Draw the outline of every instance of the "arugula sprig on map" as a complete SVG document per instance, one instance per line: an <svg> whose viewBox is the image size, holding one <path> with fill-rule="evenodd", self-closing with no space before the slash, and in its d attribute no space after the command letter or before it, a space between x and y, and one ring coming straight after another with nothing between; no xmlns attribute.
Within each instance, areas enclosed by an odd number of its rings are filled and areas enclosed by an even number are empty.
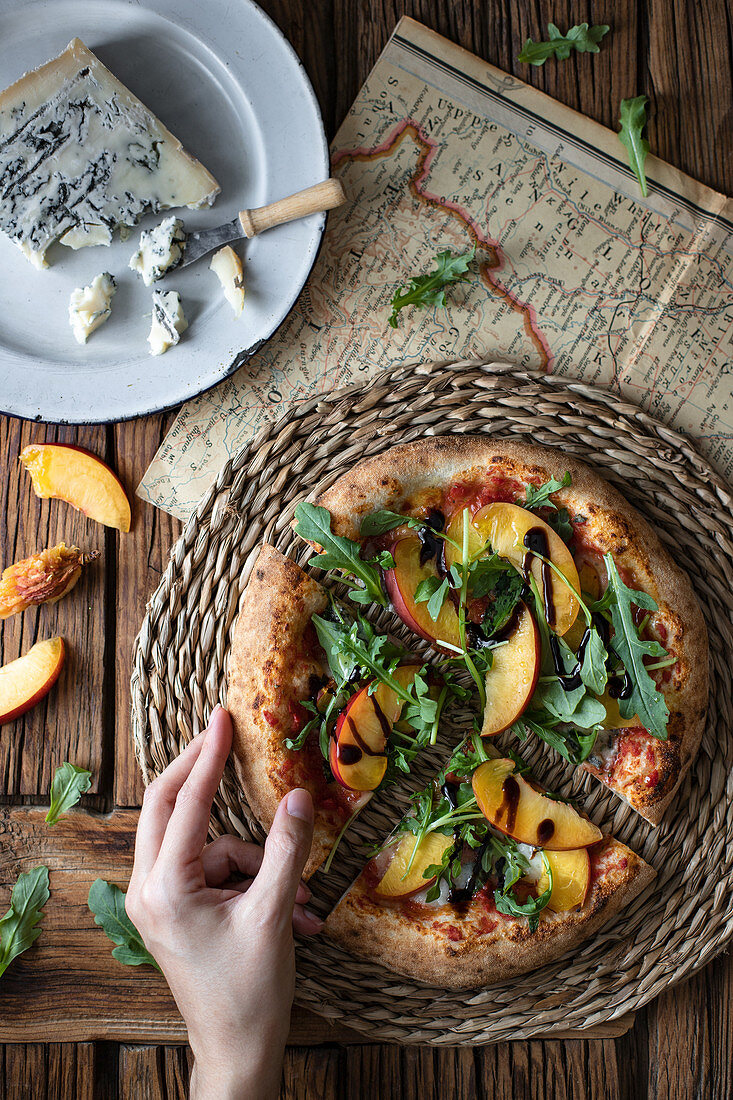
<svg viewBox="0 0 733 1100"><path fill-rule="evenodd" d="M572 26L564 36L555 24L548 23L548 41L534 43L531 38L527 40L518 58L519 62L541 67L550 56L562 61L568 59L572 51L598 53L600 41L610 29L608 25L596 25L589 27L588 23Z"/></svg>
<svg viewBox="0 0 733 1100"><path fill-rule="evenodd" d="M648 191L645 170L645 161L650 149L649 143L642 135L647 119L647 106L649 101L647 96L643 95L630 99L622 100L620 106L620 124L619 141L627 148L630 165L638 179L642 195L646 198Z"/></svg>
<svg viewBox="0 0 733 1100"><path fill-rule="evenodd" d="M445 288L455 283L469 281L464 277L469 265L474 257L476 249L475 244L471 250L461 255L455 255L448 250L438 253L435 259L436 266L435 270L426 275L413 277L406 290L402 285L396 290L391 300L392 312L388 319L389 325L393 328L398 328L398 314L404 308L411 305L421 308L436 307L446 307Z"/></svg>

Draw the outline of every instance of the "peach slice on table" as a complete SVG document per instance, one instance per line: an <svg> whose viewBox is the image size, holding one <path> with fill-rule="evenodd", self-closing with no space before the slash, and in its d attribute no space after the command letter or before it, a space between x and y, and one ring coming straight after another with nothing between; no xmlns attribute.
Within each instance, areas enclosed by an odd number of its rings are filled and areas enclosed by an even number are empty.
<svg viewBox="0 0 733 1100"><path fill-rule="evenodd" d="M64 500L93 520L124 532L130 531L131 515L130 504L124 489L116 474L103 461L84 449L69 444L30 444L18 456L30 475L36 495L41 498L55 497Z"/></svg>
<svg viewBox="0 0 733 1100"><path fill-rule="evenodd" d="M493 503L479 510L472 518L469 528L469 553L476 554L484 546L508 561L523 574L526 559L531 552L524 539L534 537L536 549L551 561L576 592L580 590L578 572L569 549L555 531L534 513L517 505L506 503ZM549 626L558 634L563 635L570 629L580 610L579 602L571 590L549 566L545 566L537 556L530 560L531 574L541 595L545 592L543 573L546 578L549 601L545 600ZM460 544L462 537L462 513L458 513L449 524L447 534ZM446 543L446 561L449 566L460 556L450 543Z"/></svg>
<svg viewBox="0 0 733 1100"><path fill-rule="evenodd" d="M494 736L506 730L521 714L527 706L536 686L539 675L541 660L541 646L539 633L532 614L525 604L521 602L518 623L508 640L493 650L493 663L485 678L486 699L481 737Z"/></svg>
<svg viewBox="0 0 733 1100"><path fill-rule="evenodd" d="M342 786L355 791L372 791L379 785L387 769L387 743L393 727L400 717L404 703L393 689L381 682L371 691L375 684L371 681L353 695L338 718L329 751L329 762L333 775ZM411 685L421 666L417 665L399 666L393 673L394 678L405 690Z"/></svg>
<svg viewBox="0 0 733 1100"><path fill-rule="evenodd" d="M591 874L590 857L586 847L574 850L545 852L552 874L552 888L548 908L555 912L565 912L584 904L589 890ZM549 876L544 866L537 884L538 894L543 894L549 885Z"/></svg>
<svg viewBox="0 0 733 1100"><path fill-rule="evenodd" d="M555 851L585 848L602 839L602 833L593 823L584 818L569 804L553 800L535 788L521 776L514 774L515 762L509 759L499 758L490 760L480 765L473 774L472 785L477 802L482 813L495 828L522 843Z"/></svg>
<svg viewBox="0 0 733 1100"><path fill-rule="evenodd" d="M438 832L432 832L425 835L414 852L419 839L409 832L398 843L391 860L375 891L380 896L393 898L408 896L428 887L435 881L435 876L425 879L424 872L430 865L441 865L445 852L453 846L453 838ZM412 858L412 864L408 872L407 868Z"/></svg>
<svg viewBox="0 0 733 1100"><path fill-rule="evenodd" d="M44 697L52 688L59 676L65 660L65 647L62 637L55 637L35 644L25 655L0 668L0 726L22 715Z"/></svg>
<svg viewBox="0 0 733 1100"><path fill-rule="evenodd" d="M445 600L435 621L430 616L426 602L416 602L415 595L418 587L423 580L437 575L435 568L430 562L420 564L421 543L417 535L410 535L396 541L390 549L396 566L385 572L385 583L395 612L411 630L429 642L436 644L443 641L456 648L460 648L460 641L458 617L454 606L450 599Z"/></svg>

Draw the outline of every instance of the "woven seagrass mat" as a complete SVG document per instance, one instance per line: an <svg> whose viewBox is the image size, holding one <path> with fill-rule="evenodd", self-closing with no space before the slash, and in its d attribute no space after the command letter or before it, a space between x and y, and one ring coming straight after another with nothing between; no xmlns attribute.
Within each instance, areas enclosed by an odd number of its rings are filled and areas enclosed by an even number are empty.
<svg viewBox="0 0 733 1100"><path fill-rule="evenodd" d="M636 1009L714 958L733 934L733 780L729 776L733 754L730 662L733 651L733 522L730 492L687 440L611 392L506 364L467 361L451 364L393 368L365 387L352 387L297 404L283 419L267 426L222 471L173 548L169 567L151 600L136 645L131 686L135 746L146 783L162 770L205 724L216 701L225 700L227 655L240 600L259 546L265 539L303 562L309 554L289 528L296 503L326 487L359 460L424 435L480 433L557 447L590 463L656 526L665 545L691 578L710 630L711 688L709 719L699 754L662 825L654 830L590 776L577 773L544 744L527 742L521 749L545 784L579 801L594 821L639 852L657 871L656 883L576 953L528 974L477 992L452 993L408 980L347 954L321 937L298 944L296 1002L380 1040L438 1044L483 1043L594 1026ZM446 729L435 752L424 756L408 782L377 797L357 821L328 876L318 873L312 880L316 908L325 913L362 868L370 844L383 839L403 811L409 791L428 781L458 733ZM262 839L233 777L227 771L213 810L212 836L227 831ZM376 620L416 650L421 646L385 611Z"/></svg>

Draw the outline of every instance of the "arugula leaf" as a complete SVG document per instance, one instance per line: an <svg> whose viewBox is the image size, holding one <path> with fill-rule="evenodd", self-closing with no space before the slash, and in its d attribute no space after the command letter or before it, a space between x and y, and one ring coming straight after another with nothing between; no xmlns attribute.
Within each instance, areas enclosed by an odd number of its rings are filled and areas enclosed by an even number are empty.
<svg viewBox="0 0 733 1100"><path fill-rule="evenodd" d="M633 690L628 698L619 700L619 709L622 717L631 718L636 714L649 733L661 740L666 740L669 713L664 696L645 667L643 657L648 656L665 658L669 655L658 641L641 639L633 619L632 604L646 610L657 610L657 603L647 593L630 589L621 579L611 554L605 554L604 558L608 577L608 589L599 603L608 607L614 628L612 646L630 677Z"/></svg>
<svg viewBox="0 0 733 1100"><path fill-rule="evenodd" d="M543 893L535 898L531 897L523 904L517 901L512 889L519 876L509 880L505 878L502 890L496 890L494 894L495 905L498 911L506 915L517 916L528 916L529 930L533 934L539 926L539 914L548 904L551 896L553 885L553 876L551 866L543 852L544 865L549 877L549 885Z"/></svg>
<svg viewBox="0 0 733 1100"><path fill-rule="evenodd" d="M378 536L404 524L412 527L424 526L421 522L411 517L406 516L384 509L363 517L360 528L360 532L364 537Z"/></svg>
<svg viewBox="0 0 733 1100"><path fill-rule="evenodd" d="M509 728L523 742L530 731L552 747L567 761L577 766L590 756L597 738L597 727L592 727L589 732L583 733L579 730L562 726L556 718L546 712L529 712L525 711L520 718Z"/></svg>
<svg viewBox="0 0 733 1100"><path fill-rule="evenodd" d="M147 964L161 970L155 960L146 949L142 938L127 914L125 908L125 893L118 887L98 877L93 883L88 894L88 907L94 915L96 924L100 926L111 941L117 945L112 952L113 957L122 963L133 966Z"/></svg>
<svg viewBox="0 0 733 1100"><path fill-rule="evenodd" d="M427 610L432 620L436 621L450 589L450 581L448 575L441 580L438 576L430 576L423 579L417 587L414 598L416 603L427 601Z"/></svg>
<svg viewBox="0 0 733 1100"><path fill-rule="evenodd" d="M648 193L647 181L645 174L645 161L650 149L648 141L641 135L647 121L646 110L649 100L645 94L631 99L622 100L620 106L620 116L619 120L621 127L618 140L627 148L630 166L638 179L642 195L646 197Z"/></svg>
<svg viewBox="0 0 733 1100"><path fill-rule="evenodd" d="M392 309L388 322L392 328L398 328L398 313L407 306L414 305L420 308L426 308L431 306L446 307L445 288L453 283L469 281L463 277L475 255L476 245L463 255L454 255L448 250L438 253L435 259L436 266L435 270L426 275L413 277L407 289L400 287L396 290L391 301Z"/></svg>
<svg viewBox="0 0 733 1100"><path fill-rule="evenodd" d="M511 617L517 604L521 597L525 587L525 583L521 575L511 567L495 575L490 593L494 597L488 606L481 625L482 632L489 638L500 631L507 623ZM472 588L472 595L476 594Z"/></svg>
<svg viewBox="0 0 733 1100"><path fill-rule="evenodd" d="M569 543L574 535L574 531L568 510L563 507L549 514L546 521L556 532L565 543Z"/></svg>
<svg viewBox="0 0 733 1100"><path fill-rule="evenodd" d="M602 695L607 684L608 674L606 664L608 656L602 637L595 625L591 624L589 640L586 644L580 671L581 679L588 689L597 695Z"/></svg>
<svg viewBox="0 0 733 1100"><path fill-rule="evenodd" d="M19 875L12 889L9 910L0 920L0 977L13 960L33 944L41 933L41 929L37 925L44 915L43 908L49 897L49 877L48 868L42 865Z"/></svg>
<svg viewBox="0 0 733 1100"><path fill-rule="evenodd" d="M80 800L82 793L86 792L91 785L91 772L68 762L64 762L56 770L52 783L50 795L50 806L45 819L46 823L53 825L58 821L60 815L75 805Z"/></svg>
<svg viewBox="0 0 733 1100"><path fill-rule="evenodd" d="M572 479L570 472L566 470L561 481L551 478L546 482L536 487L531 484L527 484L526 498L522 506L528 509L538 509L542 507L546 507L557 510L557 505L550 499L551 495L571 485Z"/></svg>
<svg viewBox="0 0 733 1100"><path fill-rule="evenodd" d="M548 23L548 41L534 43L531 38L527 40L518 58L519 62L539 66L544 64L546 60L554 55L557 59L562 60L569 58L571 51L599 53L599 43L610 28L606 25L595 25L591 27L586 23L571 27L564 37L554 23Z"/></svg>
<svg viewBox="0 0 733 1100"><path fill-rule="evenodd" d="M307 541L315 542L323 548L323 552L310 559L308 563L328 570L337 569L355 578L363 584L363 588L347 580L352 588L351 598L360 603L374 602L383 607L388 607L388 601L383 588L378 568L373 563L365 561L360 555L360 546L357 542L331 533L331 516L326 508L307 502L301 502L295 507L296 533Z"/></svg>

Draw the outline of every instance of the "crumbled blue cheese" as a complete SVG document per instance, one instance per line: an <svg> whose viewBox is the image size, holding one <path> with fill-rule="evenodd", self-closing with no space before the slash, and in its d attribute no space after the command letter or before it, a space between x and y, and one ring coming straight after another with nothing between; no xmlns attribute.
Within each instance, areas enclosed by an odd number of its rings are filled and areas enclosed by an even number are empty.
<svg viewBox="0 0 733 1100"><path fill-rule="evenodd" d="M145 285L150 285L182 262L186 239L182 221L171 216L152 229L141 232L138 250L129 261L129 267L141 275Z"/></svg>
<svg viewBox="0 0 733 1100"><path fill-rule="evenodd" d="M160 355L179 342L180 334L186 330L188 325L182 310L180 295L174 291L153 291L153 308L151 329L148 338L151 355Z"/></svg>
<svg viewBox="0 0 733 1100"><path fill-rule="evenodd" d="M55 240L74 248L97 244L110 244L114 230L136 224L143 214L178 206L199 207L212 204L220 188L208 171L184 150L179 141L77 38L56 58L27 74L0 94L0 230L7 234L37 267L46 267L45 252Z"/></svg>
<svg viewBox="0 0 733 1100"><path fill-rule="evenodd" d="M223 289L225 297L232 307L236 317L242 313L245 295L242 263L238 255L231 246L227 245L216 252L211 261L210 268L218 277Z"/></svg>
<svg viewBox="0 0 733 1100"><path fill-rule="evenodd" d="M86 343L88 336L103 324L111 314L111 300L116 291L116 281L110 273L105 272L96 276L90 285L76 289L71 294L69 304L69 319L76 340L81 344Z"/></svg>

